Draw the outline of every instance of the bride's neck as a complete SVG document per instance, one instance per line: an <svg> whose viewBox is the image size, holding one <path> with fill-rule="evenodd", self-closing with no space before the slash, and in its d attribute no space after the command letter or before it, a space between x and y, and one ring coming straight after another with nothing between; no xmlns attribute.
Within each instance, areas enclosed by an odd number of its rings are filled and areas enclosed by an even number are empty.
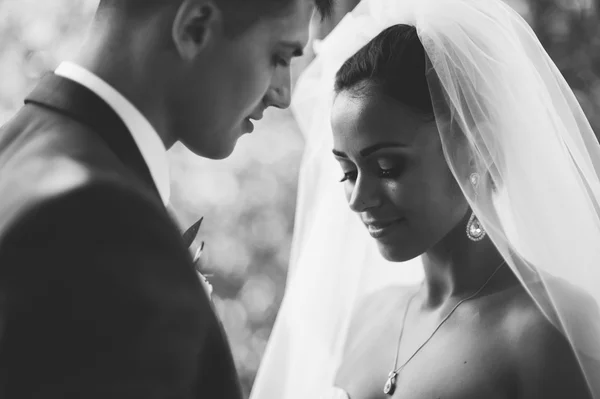
<svg viewBox="0 0 600 399"><path fill-rule="evenodd" d="M446 303L450 301L454 302L467 296L478 290L494 272L503 261L502 257L487 236L483 240L476 242L470 240L466 235L464 226L461 222L454 230L422 256L425 278L421 291L422 304L424 308L433 309L441 307Z"/></svg>

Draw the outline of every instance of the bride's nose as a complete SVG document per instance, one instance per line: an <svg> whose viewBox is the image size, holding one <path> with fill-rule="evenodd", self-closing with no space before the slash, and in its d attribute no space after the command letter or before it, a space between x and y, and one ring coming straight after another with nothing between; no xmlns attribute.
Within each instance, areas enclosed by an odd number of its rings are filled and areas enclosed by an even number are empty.
<svg viewBox="0 0 600 399"><path fill-rule="evenodd" d="M363 212L369 209L379 207L382 203L379 180L359 175L354 185L348 188L349 191L347 192L349 205L351 210L358 213Z"/></svg>

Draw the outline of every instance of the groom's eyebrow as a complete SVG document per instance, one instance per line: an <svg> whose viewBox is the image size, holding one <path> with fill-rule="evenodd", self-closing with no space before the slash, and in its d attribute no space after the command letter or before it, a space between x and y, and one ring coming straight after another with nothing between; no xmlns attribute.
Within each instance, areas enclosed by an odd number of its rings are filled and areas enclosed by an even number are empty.
<svg viewBox="0 0 600 399"><path fill-rule="evenodd" d="M383 143L378 143L363 149L359 152L359 155L364 158L382 149L389 148L405 147L405 145L400 143L392 142L381 142ZM348 155L346 153L333 149L332 151L335 156L343 158L348 158Z"/></svg>
<svg viewBox="0 0 600 399"><path fill-rule="evenodd" d="M293 56L295 57L299 57L303 56L304 52L302 44L299 42L294 42L284 41L280 44L284 47L291 48L293 51Z"/></svg>

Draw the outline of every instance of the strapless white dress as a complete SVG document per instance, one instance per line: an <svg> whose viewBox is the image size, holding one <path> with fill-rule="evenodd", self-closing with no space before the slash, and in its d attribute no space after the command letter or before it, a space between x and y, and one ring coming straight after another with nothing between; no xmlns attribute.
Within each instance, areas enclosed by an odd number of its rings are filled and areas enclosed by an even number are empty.
<svg viewBox="0 0 600 399"><path fill-rule="evenodd" d="M320 397L320 399L350 399L350 398L347 392L340 388L336 387L332 387L330 390Z"/></svg>

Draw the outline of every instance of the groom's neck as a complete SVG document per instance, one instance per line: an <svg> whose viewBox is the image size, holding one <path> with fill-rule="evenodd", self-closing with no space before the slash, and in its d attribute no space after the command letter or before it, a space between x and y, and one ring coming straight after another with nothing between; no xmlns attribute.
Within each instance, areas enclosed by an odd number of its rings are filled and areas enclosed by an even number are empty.
<svg viewBox="0 0 600 399"><path fill-rule="evenodd" d="M168 150L175 142L168 134L167 109L164 105L164 92L162 94L161 73L157 70L159 67L154 60L155 55L151 48L147 45L149 32L141 31L137 29L122 29L97 21L92 26L82 48L74 61L99 77L110 85L129 100L148 120L157 132Z"/></svg>

